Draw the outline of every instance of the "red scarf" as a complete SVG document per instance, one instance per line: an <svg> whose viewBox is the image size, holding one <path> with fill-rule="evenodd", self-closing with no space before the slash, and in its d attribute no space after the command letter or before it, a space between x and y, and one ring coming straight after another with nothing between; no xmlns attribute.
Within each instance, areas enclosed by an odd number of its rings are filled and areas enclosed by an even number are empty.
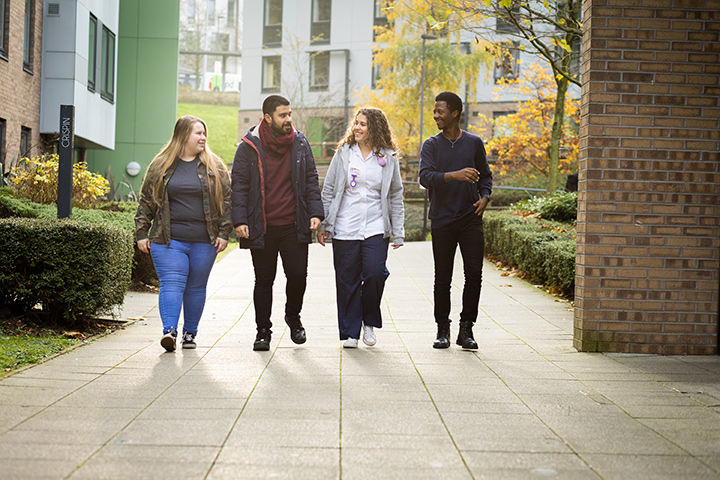
<svg viewBox="0 0 720 480"><path fill-rule="evenodd" d="M275 157L283 157L290 154L290 148L294 140L294 128L288 135L277 136L265 120L262 120L259 126L259 134L262 147L265 152L269 153Z"/></svg>
<svg viewBox="0 0 720 480"><path fill-rule="evenodd" d="M262 147L265 154L265 174L264 181L265 185L264 196L266 220L267 226L283 226L295 223L296 210L294 193L291 172L292 168L291 149L294 139L294 129L289 135L275 136L267 122L262 121L259 127L259 134Z"/></svg>

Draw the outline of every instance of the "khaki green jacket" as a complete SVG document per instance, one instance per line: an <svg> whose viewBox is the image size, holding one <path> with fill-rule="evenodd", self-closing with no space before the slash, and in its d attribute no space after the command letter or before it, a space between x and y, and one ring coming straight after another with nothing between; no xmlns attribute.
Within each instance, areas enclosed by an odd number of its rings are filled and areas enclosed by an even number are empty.
<svg viewBox="0 0 720 480"><path fill-rule="evenodd" d="M151 242L169 244L171 237L170 228L171 224L169 200L166 187L175 170L175 163L164 175L163 180L162 199L155 198L155 190L152 186L156 185L158 173L149 169L143 182L140 194L138 210L135 217L136 233L136 241L149 238ZM228 240L232 230L231 217L231 188L229 175L218 159L217 162L220 178L216 179L211 171L207 169L202 163L198 162L198 174L203 190L203 208L207 224L207 229L211 242L214 243L218 237ZM223 196L223 216L219 214L215 202L210 199L216 181L221 181Z"/></svg>

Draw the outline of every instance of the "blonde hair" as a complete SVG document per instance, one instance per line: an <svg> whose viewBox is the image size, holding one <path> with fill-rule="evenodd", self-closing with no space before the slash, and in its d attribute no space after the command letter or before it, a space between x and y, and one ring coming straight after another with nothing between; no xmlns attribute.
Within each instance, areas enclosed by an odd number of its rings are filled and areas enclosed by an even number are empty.
<svg viewBox="0 0 720 480"><path fill-rule="evenodd" d="M203 127L207 138L208 132L206 123L200 118L189 115L185 115L177 120L170 140L153 159L148 168L148 173L155 170L159 175L146 175L145 179L156 178L156 183L153 187L155 202L159 204L164 195L164 176L182 154L186 143L191 134L195 124L200 123ZM220 215L224 214L222 185L220 181L220 175L229 175L227 168L217 155L213 153L206 141L204 149L198 155L199 161L203 164L216 180L210 188L211 193Z"/></svg>
<svg viewBox="0 0 720 480"><path fill-rule="evenodd" d="M348 125L344 138L339 142L338 147L346 144L350 146L356 144L354 132L354 125L358 115L362 114L367 118L368 134L368 140L375 155L380 155L382 149L393 150L397 152L398 148L396 140L392 129L386 116L383 111L377 108L369 107L362 107L357 110Z"/></svg>

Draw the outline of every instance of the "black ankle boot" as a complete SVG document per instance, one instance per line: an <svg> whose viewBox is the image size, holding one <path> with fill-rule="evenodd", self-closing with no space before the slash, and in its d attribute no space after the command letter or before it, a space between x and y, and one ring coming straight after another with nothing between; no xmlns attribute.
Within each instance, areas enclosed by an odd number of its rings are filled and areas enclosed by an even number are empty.
<svg viewBox="0 0 720 480"><path fill-rule="evenodd" d="M470 323L461 323L459 332L456 344L459 345L464 349L469 349L474 350L478 349L478 345L474 339L472 328L473 325Z"/></svg>
<svg viewBox="0 0 720 480"><path fill-rule="evenodd" d="M439 322L437 326L438 330L437 333L437 337L433 344L433 348L440 349L445 349L449 348L450 344L450 339L449 341L450 333L450 329L449 324L445 323L441 324Z"/></svg>
<svg viewBox="0 0 720 480"><path fill-rule="evenodd" d="M290 317L286 315L284 320L289 327L291 332L291 340L296 344L302 344L306 342L306 333L299 316L294 317Z"/></svg>
<svg viewBox="0 0 720 480"><path fill-rule="evenodd" d="M268 351L270 348L271 334L271 330L267 328L260 328L257 333L253 348L254 351Z"/></svg>

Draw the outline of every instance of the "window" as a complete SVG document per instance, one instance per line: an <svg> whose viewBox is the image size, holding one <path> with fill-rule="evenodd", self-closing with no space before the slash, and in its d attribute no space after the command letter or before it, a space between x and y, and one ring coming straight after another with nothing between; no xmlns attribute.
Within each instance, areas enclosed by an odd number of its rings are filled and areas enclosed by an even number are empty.
<svg viewBox="0 0 720 480"><path fill-rule="evenodd" d="M310 90L315 91L324 90L328 90L329 84L329 62L330 56L329 52L316 52L310 54Z"/></svg>
<svg viewBox="0 0 720 480"><path fill-rule="evenodd" d="M208 24L210 25L214 25L215 23L216 9L216 4L215 0L207 0L207 16Z"/></svg>
<svg viewBox="0 0 720 480"><path fill-rule="evenodd" d="M89 21L88 53L88 81L87 86L90 91L95 91L97 58L96 52L97 48L97 18L90 14Z"/></svg>
<svg viewBox="0 0 720 480"><path fill-rule="evenodd" d="M281 82L281 56L272 56L270 57L263 57L262 72L262 92L275 91L279 91Z"/></svg>
<svg viewBox="0 0 720 480"><path fill-rule="evenodd" d="M31 145L31 129L25 127L21 127L20 149L19 154L21 158L28 156L30 151Z"/></svg>
<svg viewBox="0 0 720 480"><path fill-rule="evenodd" d="M5 136L6 124L4 119L0 118L0 171L1 171L5 161L5 146L4 142ZM4 179L0 178L0 187L3 183Z"/></svg>
<svg viewBox="0 0 720 480"><path fill-rule="evenodd" d="M392 2L384 1L376 1L374 7L374 27L388 28L390 26L389 22L387 18L387 6ZM377 32L375 28L373 30L373 41L376 41Z"/></svg>
<svg viewBox="0 0 720 480"><path fill-rule="evenodd" d="M231 27L235 25L235 18L237 14L237 0L228 0L227 13L227 27Z"/></svg>
<svg viewBox="0 0 720 480"><path fill-rule="evenodd" d="M493 114L492 137L507 137L513 135L513 129L508 125L507 121L501 119L508 116L513 115L517 112L514 111L494 111Z"/></svg>
<svg viewBox="0 0 720 480"><path fill-rule="evenodd" d="M187 3L187 20L189 23L193 23L195 19L196 11L196 0L188 0Z"/></svg>
<svg viewBox="0 0 720 480"><path fill-rule="evenodd" d="M312 14L311 37L311 44L322 43L329 43L330 41L331 0L312 0Z"/></svg>
<svg viewBox="0 0 720 480"><path fill-rule="evenodd" d="M497 7L500 11L507 12L502 15L498 16L496 20L496 32L518 32L519 30L510 20L510 15L516 16L520 14L520 7L513 6L512 8L502 7L498 3Z"/></svg>
<svg viewBox="0 0 720 480"><path fill-rule="evenodd" d="M279 46L282 42L282 24L283 4L283 0L264 0L264 17L263 44L266 46Z"/></svg>
<svg viewBox="0 0 720 480"><path fill-rule="evenodd" d="M230 39L230 35L226 33L217 33L213 32L211 36L211 42L212 48L218 51L229 51Z"/></svg>
<svg viewBox="0 0 720 480"><path fill-rule="evenodd" d="M378 83L379 83L380 78L381 74L381 66L373 63L372 68L371 88L374 89L378 89L379 87Z"/></svg>
<svg viewBox="0 0 720 480"><path fill-rule="evenodd" d="M8 16L9 0L0 0L0 56L6 58L8 55L8 34L8 27L7 22Z"/></svg>
<svg viewBox="0 0 720 480"><path fill-rule="evenodd" d="M32 73L34 38L33 34L34 28L34 0L25 0L24 38L24 44L23 48L24 50L23 63L24 68L27 72Z"/></svg>
<svg viewBox="0 0 720 480"><path fill-rule="evenodd" d="M101 54L102 59L101 66L101 96L110 102L114 102L114 89L115 45L115 35L103 25L102 47Z"/></svg>
<svg viewBox="0 0 720 480"><path fill-rule="evenodd" d="M514 80L519 77L520 69L519 56L520 58L519 42L508 42L502 49L500 56L495 62L494 73L494 83L498 84L501 79Z"/></svg>

